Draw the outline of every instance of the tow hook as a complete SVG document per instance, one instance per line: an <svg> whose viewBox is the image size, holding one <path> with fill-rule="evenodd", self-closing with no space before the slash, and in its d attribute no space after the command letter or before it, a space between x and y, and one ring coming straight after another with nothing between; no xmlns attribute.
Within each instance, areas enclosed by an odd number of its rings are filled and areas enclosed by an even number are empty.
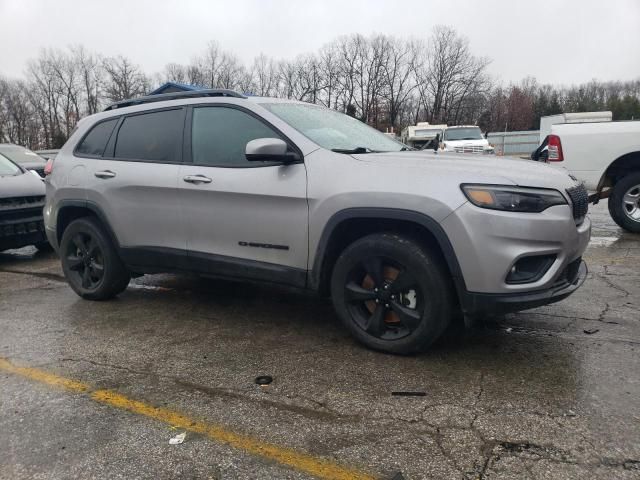
<svg viewBox="0 0 640 480"><path fill-rule="evenodd" d="M594 205L598 204L600 199L604 199L609 197L611 193L611 189L610 188L604 191L600 190L595 193L588 196L588 202L594 204Z"/></svg>

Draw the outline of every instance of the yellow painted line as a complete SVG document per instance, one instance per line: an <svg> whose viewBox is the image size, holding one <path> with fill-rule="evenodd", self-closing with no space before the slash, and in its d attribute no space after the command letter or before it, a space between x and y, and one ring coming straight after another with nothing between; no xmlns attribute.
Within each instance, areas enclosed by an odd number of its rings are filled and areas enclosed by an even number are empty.
<svg viewBox="0 0 640 480"><path fill-rule="evenodd" d="M18 375L43 383L53 386L76 392L84 393L92 390L89 386L83 383L62 377L33 368L27 367L19 367L0 357L0 369Z"/></svg>
<svg viewBox="0 0 640 480"><path fill-rule="evenodd" d="M153 406L149 404L129 398L116 392L108 390L96 390L84 383L69 379L34 368L17 366L5 359L0 358L0 369L42 383L78 393L86 393L94 401L149 418L205 436L212 440L267 459L326 480L373 480L375 477L357 470L337 464L329 460L300 452L293 449L278 446L241 433L237 433L223 426L198 420L172 410Z"/></svg>

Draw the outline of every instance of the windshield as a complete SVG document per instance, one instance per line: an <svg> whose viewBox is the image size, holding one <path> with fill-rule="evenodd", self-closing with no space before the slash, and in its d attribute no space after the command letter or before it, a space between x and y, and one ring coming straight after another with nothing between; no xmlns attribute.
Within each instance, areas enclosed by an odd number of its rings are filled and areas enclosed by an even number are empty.
<svg viewBox="0 0 640 480"><path fill-rule="evenodd" d="M482 134L479 127L464 127L462 128L450 128L445 131L444 136L444 140L456 141L459 140L482 140L483 138Z"/></svg>
<svg viewBox="0 0 640 480"><path fill-rule="evenodd" d="M280 118L308 138L322 147L331 150L362 150L362 152L348 152L351 153L364 153L368 151L381 152L400 151L408 147L360 121L339 112L315 105L290 103L263 103L262 106Z"/></svg>
<svg viewBox="0 0 640 480"><path fill-rule="evenodd" d="M22 173L21 169L1 154L0 155L0 176L13 176L18 175Z"/></svg>
<svg viewBox="0 0 640 480"><path fill-rule="evenodd" d="M35 153L25 148L11 146L13 147L0 147L0 153L14 162L20 164L38 162L47 163L44 159Z"/></svg>

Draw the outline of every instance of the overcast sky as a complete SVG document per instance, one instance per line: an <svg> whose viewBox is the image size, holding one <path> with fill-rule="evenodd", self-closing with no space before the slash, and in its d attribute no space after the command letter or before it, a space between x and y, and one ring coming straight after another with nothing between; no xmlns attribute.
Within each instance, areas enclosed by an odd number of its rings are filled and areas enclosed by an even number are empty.
<svg viewBox="0 0 640 480"><path fill-rule="evenodd" d="M222 48L237 54L247 65L261 52L277 58L291 58L299 54L314 51L337 36L352 33L381 33L404 37L427 37L435 24L447 24L469 37L473 53L493 59L489 72L508 83L532 74L542 82L569 84L595 79L606 80L628 80L640 77L640 0L368 0L240 0L228 1L206 0L0 0L0 76L22 77L28 59L36 57L41 48L83 44L89 49L108 56L122 54L140 64L148 74L160 71L167 62L185 63L202 51L210 40L216 40Z"/></svg>

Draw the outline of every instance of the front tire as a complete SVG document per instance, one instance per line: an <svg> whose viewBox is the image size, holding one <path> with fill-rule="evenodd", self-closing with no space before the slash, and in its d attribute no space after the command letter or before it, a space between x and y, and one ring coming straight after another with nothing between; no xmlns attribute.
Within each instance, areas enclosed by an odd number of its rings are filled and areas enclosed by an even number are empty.
<svg viewBox="0 0 640 480"><path fill-rule="evenodd" d="M424 351L439 338L449 324L453 303L452 282L446 268L438 258L418 243L406 237L390 233L381 233L366 236L356 241L344 250L336 262L331 279L331 291L334 308L343 322L357 340L373 349L396 354L410 354Z"/></svg>
<svg viewBox="0 0 640 480"><path fill-rule="evenodd" d="M130 279L130 274L119 257L115 248L110 239L98 221L90 216L74 220L64 231L60 244L60 256L64 274L71 288L82 298L93 300L104 300L112 298L126 289Z"/></svg>
<svg viewBox="0 0 640 480"><path fill-rule="evenodd" d="M633 233L640 233L640 172L633 172L620 179L614 186L608 202L608 206L610 214L614 221L622 228Z"/></svg>

